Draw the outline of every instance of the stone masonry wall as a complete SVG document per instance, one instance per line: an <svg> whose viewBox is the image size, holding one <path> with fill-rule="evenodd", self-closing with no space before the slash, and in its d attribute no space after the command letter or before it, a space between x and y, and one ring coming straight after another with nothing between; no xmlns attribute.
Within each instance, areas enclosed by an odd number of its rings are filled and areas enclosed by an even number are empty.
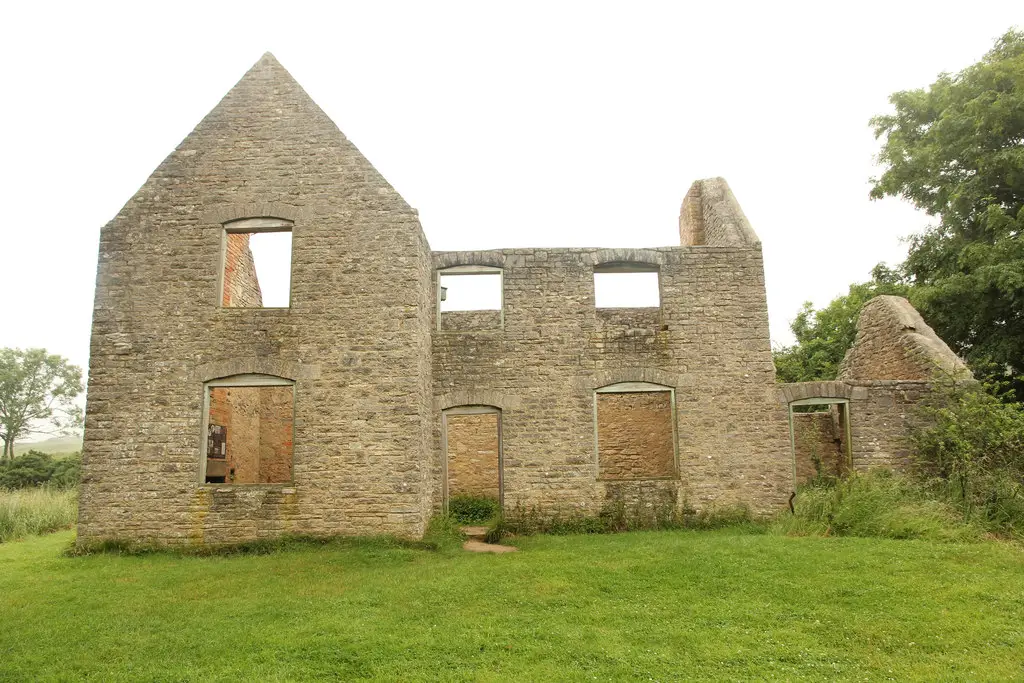
<svg viewBox="0 0 1024 683"><path fill-rule="evenodd" d="M447 428L447 464L449 496L465 495L487 497L495 499L500 498L499 475L499 413L465 415L450 415L446 416Z"/></svg>
<svg viewBox="0 0 1024 683"><path fill-rule="evenodd" d="M223 426L227 429L224 469L225 481L229 483L260 483L259 473L260 467L260 397L258 388L234 388L218 387L210 390L210 424Z"/></svg>
<svg viewBox="0 0 1024 683"><path fill-rule="evenodd" d="M441 329L446 332L451 331L457 332L464 331L500 330L502 323L500 310L472 310L468 311L441 311Z"/></svg>
<svg viewBox="0 0 1024 683"><path fill-rule="evenodd" d="M910 454L907 436L914 419L915 408L932 388L931 381L871 381L849 382L855 386L867 388L866 392L850 403L853 467L859 471L879 467L902 469L910 465Z"/></svg>
<svg viewBox="0 0 1024 683"><path fill-rule="evenodd" d="M431 253L415 213L269 53L260 60L159 167L100 234L78 535L83 545L108 538L165 544L219 544L294 533L422 535L429 515L443 506L442 410L460 405L490 405L501 409L505 504L538 505L547 511L595 514L610 500L657 500L700 509L740 503L764 514L782 508L793 486L785 410L776 400L760 244L723 180L702 181L685 215L700 215L704 243L654 249L527 249ZM238 375L262 374L294 380L293 473L288 483L239 485L201 483L206 434L201 434L206 381ZM672 477L614 482L600 479L595 443L595 389L620 382L644 382L674 388L679 464ZM236 243L223 255L224 224L243 218L279 218L293 223L291 308L230 307L256 301L248 276L252 254ZM435 271L462 264L502 268L505 312L459 312L441 317L462 330L438 325ZM597 310L594 305L594 266L625 263L651 265L659 271L661 308ZM260 409L260 421L283 408L272 400ZM267 440L266 449L286 448L285 436ZM224 279L224 260L235 267Z"/></svg>
<svg viewBox="0 0 1024 683"><path fill-rule="evenodd" d="M467 264L503 268L505 310L503 330L435 332L432 342L435 403L435 440L439 442L440 411L453 405L490 404L502 409L505 506L522 505L569 513L596 514L610 498L656 496L701 509L744 502L756 512L772 512L783 507L793 486L786 411L777 401L770 347L760 247L691 247L647 249L515 249L473 252L434 252L435 269ZM675 388L679 461L678 471L673 479L617 483L600 479L595 446L594 389L627 381L642 381ZM593 266L613 262L637 262L659 267L661 308L650 309L595 309ZM435 508L441 504L440 486L435 491Z"/></svg>
<svg viewBox="0 0 1024 683"><path fill-rule="evenodd" d="M597 440L599 476L606 479L652 479L674 477L675 465L671 393L667 392L604 393L597 396Z"/></svg>
<svg viewBox="0 0 1024 683"><path fill-rule="evenodd" d="M241 484L290 482L292 478L293 441L292 406L292 389L288 387L217 387L210 390L210 424L227 427L227 449L223 472L227 483Z"/></svg>
<svg viewBox="0 0 1024 683"><path fill-rule="evenodd" d="M259 483L290 482L292 477L294 425L293 420L293 390L289 387L260 387L260 462Z"/></svg>
<svg viewBox="0 0 1024 683"><path fill-rule="evenodd" d="M161 165L101 233L92 340L78 539L82 544L108 538L171 544L225 543L292 533L318 534L393 533L411 538L421 535L435 502L432 458L436 451L430 360L432 261L416 214L269 54L262 58ZM201 434L204 381L244 373L263 373L295 380L294 480L290 483L242 486L206 485L199 481L206 435ZM293 220L291 309L225 308L221 288L222 242L225 222L254 216Z"/></svg>

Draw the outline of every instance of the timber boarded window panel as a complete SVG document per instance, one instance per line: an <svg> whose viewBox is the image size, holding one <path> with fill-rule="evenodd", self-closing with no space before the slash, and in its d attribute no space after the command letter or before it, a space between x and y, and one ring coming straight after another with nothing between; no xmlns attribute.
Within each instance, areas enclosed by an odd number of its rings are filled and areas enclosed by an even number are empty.
<svg viewBox="0 0 1024 683"><path fill-rule="evenodd" d="M289 484L293 478L294 384L291 380L270 375L237 375L207 382L204 388L203 451L200 482L208 484Z"/></svg>
<svg viewBox="0 0 1024 683"><path fill-rule="evenodd" d="M236 219L223 225L220 283L220 305L225 308L290 308L293 221L270 217Z"/></svg>
<svg viewBox="0 0 1024 683"><path fill-rule="evenodd" d="M643 382L625 382L598 388L594 395L594 409L596 454L599 480L646 480L675 478L677 471L677 446L674 389L666 386Z"/></svg>

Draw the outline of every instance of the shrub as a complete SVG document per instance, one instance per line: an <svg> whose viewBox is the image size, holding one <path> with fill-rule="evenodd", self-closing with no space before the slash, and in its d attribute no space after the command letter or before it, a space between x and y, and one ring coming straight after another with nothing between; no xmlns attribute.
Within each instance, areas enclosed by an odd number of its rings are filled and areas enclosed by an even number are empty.
<svg viewBox="0 0 1024 683"><path fill-rule="evenodd" d="M652 498L637 498L627 502L619 498L606 503L596 515L545 513L535 506L526 507L519 503L495 520L484 539L488 542L498 542L502 537L512 535L530 535L540 533L559 535L613 533L627 531L683 529L709 529L729 527L742 527L748 530L763 531L764 525L753 520L748 509L743 506L711 508L698 512L685 504L679 507L672 496L656 496Z"/></svg>
<svg viewBox="0 0 1024 683"><path fill-rule="evenodd" d="M80 477L81 461L80 453L61 458L55 458L49 454L31 450L22 455L7 461L0 461L0 488L11 489L18 489L48 485L60 488L72 488L77 486Z"/></svg>
<svg viewBox="0 0 1024 683"><path fill-rule="evenodd" d="M460 548L464 539L459 528L459 521L451 513L432 516L423 537L423 545L429 549L445 551Z"/></svg>
<svg viewBox="0 0 1024 683"><path fill-rule="evenodd" d="M807 535L881 537L897 539L925 539L941 541L966 541L980 539L981 529L962 520L955 507L931 495L928 490L909 477L882 470L875 470L864 474L854 473L837 481L801 487L794 501L794 514L782 513L773 526L774 532L795 535Z"/></svg>
<svg viewBox="0 0 1024 683"><path fill-rule="evenodd" d="M915 457L915 472L933 496L956 506L964 521L977 523L989 531L1019 535L1024 533L1024 404L1002 401L998 389L973 383L947 383L937 389L923 402L918 411L918 421L911 431L911 441Z"/></svg>
<svg viewBox="0 0 1024 683"><path fill-rule="evenodd" d="M46 533L70 527L77 521L77 493L73 490L63 490L40 488L10 491L0 491L0 542L21 538L31 535Z"/></svg>
<svg viewBox="0 0 1024 683"><path fill-rule="evenodd" d="M479 523L485 523L497 517L502 510L499 501L493 498L477 496L459 495L450 498L448 507L449 513L456 521L464 524Z"/></svg>

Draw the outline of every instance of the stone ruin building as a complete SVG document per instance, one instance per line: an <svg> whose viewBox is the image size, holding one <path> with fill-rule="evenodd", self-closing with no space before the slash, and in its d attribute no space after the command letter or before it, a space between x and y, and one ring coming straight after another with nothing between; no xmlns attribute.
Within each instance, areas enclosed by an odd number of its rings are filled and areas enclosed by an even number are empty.
<svg viewBox="0 0 1024 683"><path fill-rule="evenodd" d="M960 370L963 366L904 300L881 296L866 307L857 340L837 381L778 386L772 361L760 242L723 179L696 181L681 203L679 245L648 249L507 249L461 252L431 252L417 215L269 53L262 58L164 161L101 233L92 338L79 528L80 543L112 539L165 544L216 544L289 534L393 534L418 538L430 517L456 495L492 495L506 507L593 516L609 501L661 501L696 509L742 504L764 515L784 508L797 483L819 470L899 464L907 411L928 387L935 365ZM595 302L595 284L625 278L653 283L653 300L642 308L602 307ZM279 239L263 252L291 263L287 297L272 303L258 277L257 242ZM452 295L466 281L495 285L496 303L460 311ZM835 406L819 413L794 413L791 407L816 402Z"/></svg>

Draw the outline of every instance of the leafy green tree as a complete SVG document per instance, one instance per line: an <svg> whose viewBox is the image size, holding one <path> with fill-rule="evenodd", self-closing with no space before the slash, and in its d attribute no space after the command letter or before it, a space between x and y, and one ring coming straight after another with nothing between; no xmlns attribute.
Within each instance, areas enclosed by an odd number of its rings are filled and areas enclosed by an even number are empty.
<svg viewBox="0 0 1024 683"><path fill-rule="evenodd" d="M82 425L82 410L74 401L83 391L82 370L59 355L49 354L43 349L0 349L0 439L3 443L2 459L13 459L15 440L32 434L63 433Z"/></svg>
<svg viewBox="0 0 1024 683"><path fill-rule="evenodd" d="M856 323L861 309L866 302L877 295L890 294L905 296L909 289L896 272L879 263L872 271L872 279L868 282L851 285L847 294L837 297L825 307L816 311L810 302L806 302L790 327L796 339L796 345L775 350L773 354L779 382L797 382L835 379L839 366L856 335Z"/></svg>
<svg viewBox="0 0 1024 683"><path fill-rule="evenodd" d="M900 196L939 220L937 224L910 240L909 256L900 269L914 291L913 300L927 320L953 349L967 359L977 375L989 366L1013 378L1018 398L1024 397L1024 235L1024 32L1007 32L981 61L954 75L942 74L929 88L894 93L890 99L896 112L871 119L876 137L884 139L879 158L885 170L873 183L872 197Z"/></svg>

